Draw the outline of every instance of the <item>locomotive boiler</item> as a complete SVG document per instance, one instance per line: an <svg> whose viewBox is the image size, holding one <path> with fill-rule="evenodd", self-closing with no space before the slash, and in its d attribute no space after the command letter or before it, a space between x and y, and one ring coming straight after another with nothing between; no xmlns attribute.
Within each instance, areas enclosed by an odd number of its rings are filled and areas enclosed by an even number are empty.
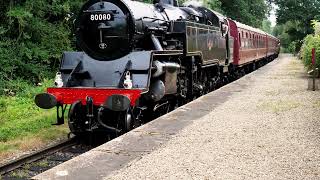
<svg viewBox="0 0 320 180"><path fill-rule="evenodd" d="M68 114L68 122L71 132L78 135L88 132L99 131L113 132L119 134L124 133L152 119L168 112L179 106L215 89L224 81L227 76L233 75L246 65L237 64L233 62L238 62L234 47L239 42L238 35L230 34L230 24L231 20L216 12L201 6L178 6L177 0L154 0L153 5L131 0L91 0L84 4L75 22L77 45L82 51L76 52L64 52L60 67L55 80L56 87L48 88L46 93L38 94L35 98L35 102L40 108L49 109L57 107L57 125L64 124L64 115L68 105L71 105Z"/></svg>

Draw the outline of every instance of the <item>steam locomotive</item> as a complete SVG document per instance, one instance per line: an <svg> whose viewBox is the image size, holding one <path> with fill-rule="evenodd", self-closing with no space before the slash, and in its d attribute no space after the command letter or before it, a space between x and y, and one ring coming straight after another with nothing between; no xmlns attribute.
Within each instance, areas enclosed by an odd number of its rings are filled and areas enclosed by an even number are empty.
<svg viewBox="0 0 320 180"><path fill-rule="evenodd" d="M55 83L56 87L48 88L46 93L38 94L34 99L38 107L45 109L57 108L57 125L64 124L64 115L68 105L71 105L68 114L68 124L72 133L79 135L88 132L101 131L122 134L144 123L217 88L226 81L234 79L256 68L277 57L279 53L280 41L276 38L262 31L237 22L205 7L193 5L179 6L177 0L154 0L153 5L133 0L91 0L84 4L75 22L77 44L84 52L63 52L60 69L56 76Z"/></svg>

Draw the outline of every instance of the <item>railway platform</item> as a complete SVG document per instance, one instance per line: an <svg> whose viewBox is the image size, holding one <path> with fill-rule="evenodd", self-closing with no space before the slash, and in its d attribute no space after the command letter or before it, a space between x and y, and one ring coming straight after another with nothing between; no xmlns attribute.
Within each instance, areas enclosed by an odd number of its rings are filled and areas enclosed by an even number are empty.
<svg viewBox="0 0 320 180"><path fill-rule="evenodd" d="M307 91L308 85L308 78L301 62L289 55L281 55L278 59L250 74L186 105L181 107L174 111L128 133L56 167L37 176L33 179L157 179L320 179L320 91Z"/></svg>

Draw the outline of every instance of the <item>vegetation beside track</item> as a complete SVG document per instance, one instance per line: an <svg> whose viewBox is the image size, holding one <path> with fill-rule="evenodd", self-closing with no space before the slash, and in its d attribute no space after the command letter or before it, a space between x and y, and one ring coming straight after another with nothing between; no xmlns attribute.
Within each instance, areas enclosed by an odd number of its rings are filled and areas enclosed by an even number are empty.
<svg viewBox="0 0 320 180"><path fill-rule="evenodd" d="M50 124L54 123L56 114L55 110L43 110L34 106L34 97L36 94L44 91L45 87L49 86L54 82L46 80L41 86L34 87L26 82L20 81L16 82L15 86L20 88L19 89L18 93L11 96L0 96L0 160L13 154L34 149L52 141L63 138L66 138L69 131L67 126L54 127Z"/></svg>
<svg viewBox="0 0 320 180"><path fill-rule="evenodd" d="M320 69L320 22L316 21L313 22L313 27L315 32L314 34L310 34L305 37L303 41L303 44L300 51L300 55L303 61L305 66L309 69L311 69L313 68L312 61L312 49L315 48L316 52L316 67Z"/></svg>
<svg viewBox="0 0 320 180"><path fill-rule="evenodd" d="M274 0L273 2L279 7L276 9L277 19L277 24L274 30L274 35L278 37L281 41L281 44L283 48L283 52L289 52L295 54L299 52L301 45L302 47L303 39L309 34L315 33L311 25L312 20L320 20L320 10L319 12L320 4L320 0Z"/></svg>

